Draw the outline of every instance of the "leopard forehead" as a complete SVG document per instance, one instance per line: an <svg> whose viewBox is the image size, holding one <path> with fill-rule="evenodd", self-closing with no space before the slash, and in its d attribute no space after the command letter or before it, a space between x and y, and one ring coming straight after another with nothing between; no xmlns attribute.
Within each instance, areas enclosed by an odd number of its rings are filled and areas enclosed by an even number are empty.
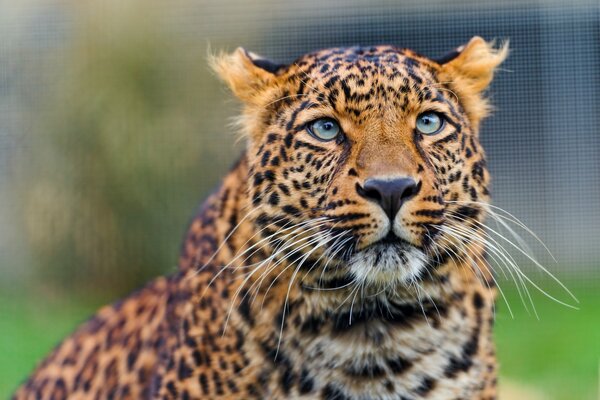
<svg viewBox="0 0 600 400"><path fill-rule="evenodd" d="M363 47L358 46L343 48L345 47L327 49L307 54L302 56L292 63L288 69L292 70L306 66L318 66L320 69L320 73L326 73L331 70L343 74L344 68L349 69L354 66L359 67L365 67L368 71L371 67L384 68L379 70L381 72L387 69L396 71L404 68L423 67L434 68L435 62L420 55L409 49L402 49L394 46L384 45L379 46Z"/></svg>
<svg viewBox="0 0 600 400"><path fill-rule="evenodd" d="M285 79L280 99L287 100L285 104L298 103L303 107L328 106L339 114L345 114L351 117L357 117L367 110L378 111L405 110L411 106L418 108L418 103L434 99L447 102L443 90L435 90L439 85L437 74L439 67L436 63L409 50L389 46L334 48L305 55L280 72ZM409 96L416 93L415 97ZM277 112L277 107L272 110Z"/></svg>

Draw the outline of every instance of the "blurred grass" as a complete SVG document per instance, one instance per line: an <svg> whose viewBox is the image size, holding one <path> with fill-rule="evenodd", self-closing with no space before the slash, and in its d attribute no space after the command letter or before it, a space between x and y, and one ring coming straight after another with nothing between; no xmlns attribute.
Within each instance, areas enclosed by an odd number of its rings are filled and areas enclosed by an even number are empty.
<svg viewBox="0 0 600 400"><path fill-rule="evenodd" d="M496 340L500 363L501 376L532 385L544 394L544 398L556 400L592 400L600 398L598 377L600 364L600 304L599 287L573 290L579 301L579 310L570 309L538 294L534 294L534 301L539 316L539 320L533 315L527 315L516 292L505 293L514 313L514 319L510 316L504 303L499 298L496 328Z"/></svg>
<svg viewBox="0 0 600 400"><path fill-rule="evenodd" d="M600 297L597 290L587 289L574 292L580 301L580 310L572 310L540 296L534 298L539 316L539 320L525 312L516 293L508 291L506 295L515 315L513 320L502 302L498 302L496 330L496 338L501 367L501 382L508 380L535 388L543 393L545 398L551 400L594 400L598 384L598 364L600 355ZM37 361L52 349L58 342L103 303L113 299L96 299L56 296L42 296L40 292L27 295L22 292L9 295L5 293L0 295L0 377L0 398L5 398L32 369Z"/></svg>

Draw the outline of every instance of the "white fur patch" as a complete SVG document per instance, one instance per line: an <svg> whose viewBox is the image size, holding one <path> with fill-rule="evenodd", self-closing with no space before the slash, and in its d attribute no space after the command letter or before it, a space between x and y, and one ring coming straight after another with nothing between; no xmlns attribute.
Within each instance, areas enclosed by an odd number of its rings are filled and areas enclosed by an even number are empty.
<svg viewBox="0 0 600 400"><path fill-rule="evenodd" d="M408 285L416 279L424 269L426 264L426 255L420 250L407 244L405 245L396 244L392 245L380 244L365 249L353 255L349 261L348 266L358 285L363 284L369 286L374 285L383 288L397 284Z"/></svg>

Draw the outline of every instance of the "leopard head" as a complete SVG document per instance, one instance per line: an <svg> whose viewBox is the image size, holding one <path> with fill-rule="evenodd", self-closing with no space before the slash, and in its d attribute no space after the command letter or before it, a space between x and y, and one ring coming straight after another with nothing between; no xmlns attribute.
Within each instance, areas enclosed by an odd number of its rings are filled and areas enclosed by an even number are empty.
<svg viewBox="0 0 600 400"><path fill-rule="evenodd" d="M365 285L407 285L433 271L454 255L459 258L469 244L470 235L481 227L489 197L489 178L484 155L478 137L479 124L491 109L483 93L491 81L496 68L507 56L507 46L496 48L478 36L443 59L437 61L421 56L410 50L389 46L334 48L305 55L288 65L275 64L243 49L213 58L213 67L244 105L238 122L247 140L246 158L249 166L248 197L253 222L261 237L271 243L273 251L287 258L310 277L337 276Z"/></svg>

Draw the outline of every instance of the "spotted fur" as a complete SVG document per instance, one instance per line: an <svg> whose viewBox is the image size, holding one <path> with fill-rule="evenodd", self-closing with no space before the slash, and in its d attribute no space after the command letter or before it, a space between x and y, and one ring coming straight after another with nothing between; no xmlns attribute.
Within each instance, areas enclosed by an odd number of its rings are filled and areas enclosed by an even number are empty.
<svg viewBox="0 0 600 400"><path fill-rule="evenodd" d="M394 46L335 48L306 55L289 65L276 65L243 50L213 59L213 67L245 105L239 122L248 143L246 151L193 221L182 249L178 274L157 280L117 304L105 308L58 346L16 393L14 399L109 398L212 399L496 399L496 363L492 338L494 286L480 238L489 194L489 177L478 135L479 124L490 108L482 94L507 52L476 38L443 60L435 61ZM367 179L412 177L419 186L391 220L377 203L360 193ZM306 130L310 121L327 116L338 121L344 134L331 142L319 141ZM423 136L415 128L416 115L431 110L444 114L447 122L440 134Z"/></svg>

